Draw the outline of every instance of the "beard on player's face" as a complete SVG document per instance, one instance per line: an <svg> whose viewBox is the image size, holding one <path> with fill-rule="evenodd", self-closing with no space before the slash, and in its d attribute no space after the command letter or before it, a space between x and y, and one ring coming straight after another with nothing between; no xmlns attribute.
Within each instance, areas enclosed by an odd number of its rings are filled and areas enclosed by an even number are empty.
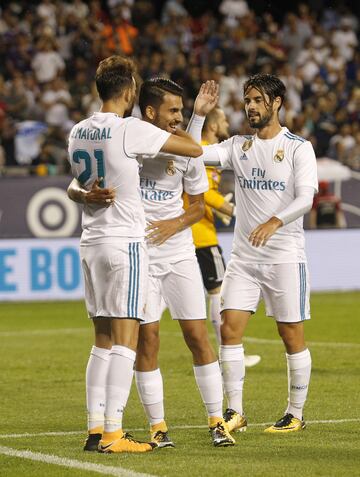
<svg viewBox="0 0 360 477"><path fill-rule="evenodd" d="M269 124L273 117L274 113L272 110L266 110L266 112L262 115L258 112L251 111L247 111L247 117L250 127L256 129L261 129L265 127Z"/></svg>

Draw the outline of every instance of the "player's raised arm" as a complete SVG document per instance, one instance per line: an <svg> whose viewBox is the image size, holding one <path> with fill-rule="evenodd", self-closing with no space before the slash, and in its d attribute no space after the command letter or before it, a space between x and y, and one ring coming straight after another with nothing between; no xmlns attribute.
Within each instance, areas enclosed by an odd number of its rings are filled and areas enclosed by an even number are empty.
<svg viewBox="0 0 360 477"><path fill-rule="evenodd" d="M176 155L190 157L198 157L202 155L203 151L201 146L187 133L181 129L177 129L175 133L171 134L160 150L163 152Z"/></svg>

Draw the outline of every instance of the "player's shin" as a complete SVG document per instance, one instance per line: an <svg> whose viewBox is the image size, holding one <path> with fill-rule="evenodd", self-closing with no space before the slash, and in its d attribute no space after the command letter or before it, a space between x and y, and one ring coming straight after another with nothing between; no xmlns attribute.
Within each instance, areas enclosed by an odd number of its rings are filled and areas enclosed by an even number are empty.
<svg viewBox="0 0 360 477"><path fill-rule="evenodd" d="M194 374L199 390L201 396L207 411L209 418L214 417L222 417L222 411L223 393L221 373L218 360L209 364L198 366L194 366Z"/></svg>
<svg viewBox="0 0 360 477"><path fill-rule="evenodd" d="M152 371L135 371L135 377L138 393L148 419L151 426L161 423L164 419L164 409L163 386L163 379L159 368Z"/></svg>
<svg viewBox="0 0 360 477"><path fill-rule="evenodd" d="M244 349L242 344L237 345L221 345L219 351L219 355L222 373L222 376L225 393L228 401L228 408L233 410L242 415L243 413L243 387L245 376Z"/></svg>
<svg viewBox="0 0 360 477"><path fill-rule="evenodd" d="M133 370L136 354L132 349L119 345L114 345L111 350L110 355L110 360L106 383L105 427L105 433L112 433L122 428L122 423L123 411L126 405L130 391L132 381L134 372Z"/></svg>
<svg viewBox="0 0 360 477"><path fill-rule="evenodd" d="M108 369L110 350L93 346L90 353L86 371L86 393L88 417L88 429L89 433L97 433L102 434L104 424L105 390L106 378Z"/></svg>
<svg viewBox="0 0 360 477"><path fill-rule="evenodd" d="M218 293L214 294L210 294L208 295L209 305L209 313L212 325L214 329L216 336L218 344L222 343L221 342L221 338L220 327L221 323L220 306L220 295L221 294Z"/></svg>
<svg viewBox="0 0 360 477"><path fill-rule="evenodd" d="M303 416L303 409L307 396L311 372L311 357L309 349L304 349L306 350L293 354L286 354L288 374L288 406L286 412L301 420Z"/></svg>

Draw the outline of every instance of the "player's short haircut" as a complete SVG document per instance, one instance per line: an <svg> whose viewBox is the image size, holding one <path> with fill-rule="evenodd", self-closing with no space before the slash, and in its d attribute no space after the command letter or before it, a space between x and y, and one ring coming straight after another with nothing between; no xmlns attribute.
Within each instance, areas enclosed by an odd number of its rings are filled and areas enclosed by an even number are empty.
<svg viewBox="0 0 360 477"><path fill-rule="evenodd" d="M244 84L243 90L244 96L250 88L254 88L258 90L262 95L266 105L268 106L273 103L276 97L280 97L281 99L280 109L284 101L285 96L286 92L286 88L283 82L279 78L274 75L268 74L255 74L248 79ZM270 103L265 102L265 94L269 97Z"/></svg>
<svg viewBox="0 0 360 477"><path fill-rule="evenodd" d="M143 82L140 89L139 100L139 105L141 112L143 116L145 115L146 107L150 105L157 109L158 109L161 104L166 93L169 93L178 96L182 97L183 93L183 88L173 81L169 79L160 77L156 77Z"/></svg>
<svg viewBox="0 0 360 477"><path fill-rule="evenodd" d="M219 113L221 110L222 109L218 106L216 106L213 110L206 115L203 127L203 130L207 130L209 125L217 121Z"/></svg>
<svg viewBox="0 0 360 477"><path fill-rule="evenodd" d="M136 72L136 65L131 59L123 57L119 55L114 55L105 59L100 62L96 71L95 79L97 90L102 101L106 101L120 96L126 88L129 88L133 83Z"/></svg>

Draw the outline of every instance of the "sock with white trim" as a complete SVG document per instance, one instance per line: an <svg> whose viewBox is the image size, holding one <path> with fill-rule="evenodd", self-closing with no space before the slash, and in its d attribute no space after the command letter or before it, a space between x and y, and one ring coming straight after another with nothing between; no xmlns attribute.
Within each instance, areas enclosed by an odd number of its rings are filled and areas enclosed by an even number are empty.
<svg viewBox="0 0 360 477"><path fill-rule="evenodd" d="M306 350L293 354L286 354L288 374L288 404L286 413L290 413L295 417L301 420L303 416L303 409L307 396L311 372L311 355L309 349L304 349Z"/></svg>
<svg viewBox="0 0 360 477"><path fill-rule="evenodd" d="M164 421L164 407L163 384L162 376L159 368L155 370L146 372L140 371L135 371L135 376L136 384L139 396L150 424L152 426Z"/></svg>
<svg viewBox="0 0 360 477"><path fill-rule="evenodd" d="M114 345L110 352L110 360L106 383L105 427L104 428L105 432L114 432L122 428L122 422L123 412L127 402L130 391L134 370L134 365L136 356L136 352L124 346L118 345Z"/></svg>
<svg viewBox="0 0 360 477"><path fill-rule="evenodd" d="M221 344L221 336L220 327L221 323L220 306L220 295L219 293L217 294L208 294L209 306L209 313L211 322L215 332L218 344Z"/></svg>
<svg viewBox="0 0 360 477"><path fill-rule="evenodd" d="M88 417L88 432L95 428L104 426L105 393L105 386L109 362L110 350L93 346L92 346L86 370L86 397Z"/></svg>
<svg viewBox="0 0 360 477"><path fill-rule="evenodd" d="M221 373L219 363L220 362L216 361L209 364L198 366L193 366L195 378L203 401L207 411L208 417L218 417L222 416L223 391Z"/></svg>
<svg viewBox="0 0 360 477"><path fill-rule="evenodd" d="M225 393L228 401L228 408L232 409L242 415L243 413L243 387L245 375L244 349L242 344L237 345L221 345L219 349L219 356L222 373L222 376Z"/></svg>

